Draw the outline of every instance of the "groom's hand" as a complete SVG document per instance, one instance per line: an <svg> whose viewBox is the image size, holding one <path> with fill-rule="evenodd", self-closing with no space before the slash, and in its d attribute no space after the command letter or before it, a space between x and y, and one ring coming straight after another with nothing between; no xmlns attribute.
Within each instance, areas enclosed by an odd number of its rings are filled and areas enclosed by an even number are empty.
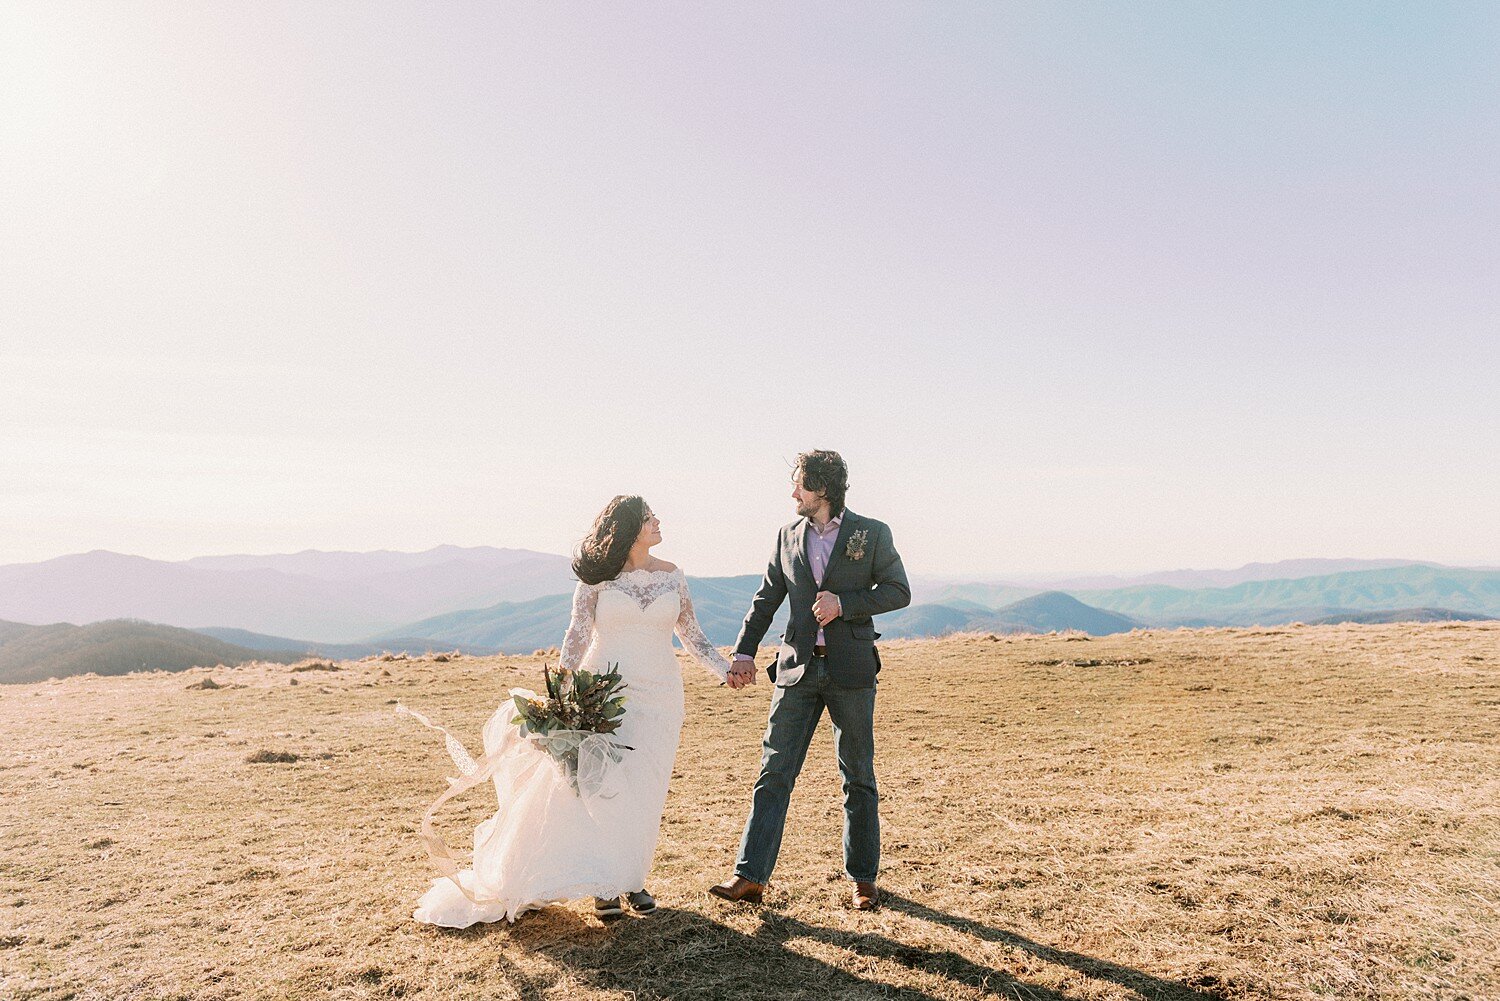
<svg viewBox="0 0 1500 1001"><path fill-rule="evenodd" d="M841 615L841 602L837 595L831 592L819 591L816 596L812 609L814 616L820 626L825 626Z"/></svg>

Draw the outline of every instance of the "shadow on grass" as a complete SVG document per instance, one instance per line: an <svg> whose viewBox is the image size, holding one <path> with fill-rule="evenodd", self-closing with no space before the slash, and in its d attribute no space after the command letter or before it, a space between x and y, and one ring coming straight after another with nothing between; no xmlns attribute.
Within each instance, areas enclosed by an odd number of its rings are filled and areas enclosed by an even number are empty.
<svg viewBox="0 0 1500 1001"><path fill-rule="evenodd" d="M1044 945L1013 932L989 927L971 918L948 914L904 897L886 892L883 896L883 906L917 919L944 926L985 941L998 943L1029 954L1046 962L1067 967L1093 979L1106 981L1125 987L1146 997L1163 1001L1220 1001L1225 995L1213 988L1227 986L1216 983L1194 984L1163 980L1141 971L1105 960Z"/></svg>
<svg viewBox="0 0 1500 1001"><path fill-rule="evenodd" d="M1017 1001L1074 1001L1081 996L1023 980L945 948L899 941L884 934L814 925L767 907L758 911L759 924L747 934L696 911L661 908L648 919L627 918L604 926L559 907L523 919L507 931L516 947L551 960L566 977L595 988L632 993L641 1001L731 998L742 1000L796 997L896 998L905 1001L948 1001L956 984ZM1157 1001L1220 1001L1225 995L1166 980L1107 961L1039 944L1019 935L932 909L903 897L887 895L885 906L894 912L1016 950ZM944 983L924 988L890 985L871 970L876 962L893 963ZM541 1001L549 985L497 956L509 983L526 1001ZM500 930L493 926L459 933L476 938ZM837 954L826 961L806 953Z"/></svg>

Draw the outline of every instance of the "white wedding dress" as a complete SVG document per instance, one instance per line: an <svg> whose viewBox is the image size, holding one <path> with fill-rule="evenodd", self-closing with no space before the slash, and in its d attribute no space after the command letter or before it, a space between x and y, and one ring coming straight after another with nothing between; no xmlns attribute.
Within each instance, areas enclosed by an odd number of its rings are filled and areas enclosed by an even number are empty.
<svg viewBox="0 0 1500 1001"><path fill-rule="evenodd" d="M618 793L607 799L582 800L550 756L518 733L513 702L508 698L484 726L485 769L492 774L499 810L474 831L471 867L434 880L412 916L419 921L453 928L517 917L523 911L551 903L592 896L609 898L644 888L651 867L684 716L683 677L671 644L674 630L694 659L723 681L730 665L706 638L698 624L682 571L635 570L597 585L576 585L570 622L561 650L560 667L603 671L616 663L627 687L623 726L611 737L628 746L610 779ZM450 735L447 744L461 770L473 773L474 763Z"/></svg>

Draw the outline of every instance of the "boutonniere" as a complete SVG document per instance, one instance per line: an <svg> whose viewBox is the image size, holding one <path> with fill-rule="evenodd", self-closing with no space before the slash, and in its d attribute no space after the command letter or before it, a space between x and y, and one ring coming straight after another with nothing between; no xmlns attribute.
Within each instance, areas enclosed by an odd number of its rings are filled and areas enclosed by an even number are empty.
<svg viewBox="0 0 1500 1001"><path fill-rule="evenodd" d="M852 532L850 537L846 544L845 555L852 561L861 561L865 553L865 546L869 530L857 530Z"/></svg>

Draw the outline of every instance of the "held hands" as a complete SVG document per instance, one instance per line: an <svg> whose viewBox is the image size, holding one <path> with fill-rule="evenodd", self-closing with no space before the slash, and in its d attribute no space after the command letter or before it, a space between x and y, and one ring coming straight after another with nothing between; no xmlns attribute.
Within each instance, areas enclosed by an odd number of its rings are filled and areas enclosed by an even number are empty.
<svg viewBox="0 0 1500 1001"><path fill-rule="evenodd" d="M831 592L819 591L816 596L812 609L814 616L820 627L825 626L842 614L841 602L837 595Z"/></svg>
<svg viewBox="0 0 1500 1001"><path fill-rule="evenodd" d="M736 659L732 664L727 676L726 683L731 689L738 689L750 685L756 684L756 668L753 660L744 660Z"/></svg>

